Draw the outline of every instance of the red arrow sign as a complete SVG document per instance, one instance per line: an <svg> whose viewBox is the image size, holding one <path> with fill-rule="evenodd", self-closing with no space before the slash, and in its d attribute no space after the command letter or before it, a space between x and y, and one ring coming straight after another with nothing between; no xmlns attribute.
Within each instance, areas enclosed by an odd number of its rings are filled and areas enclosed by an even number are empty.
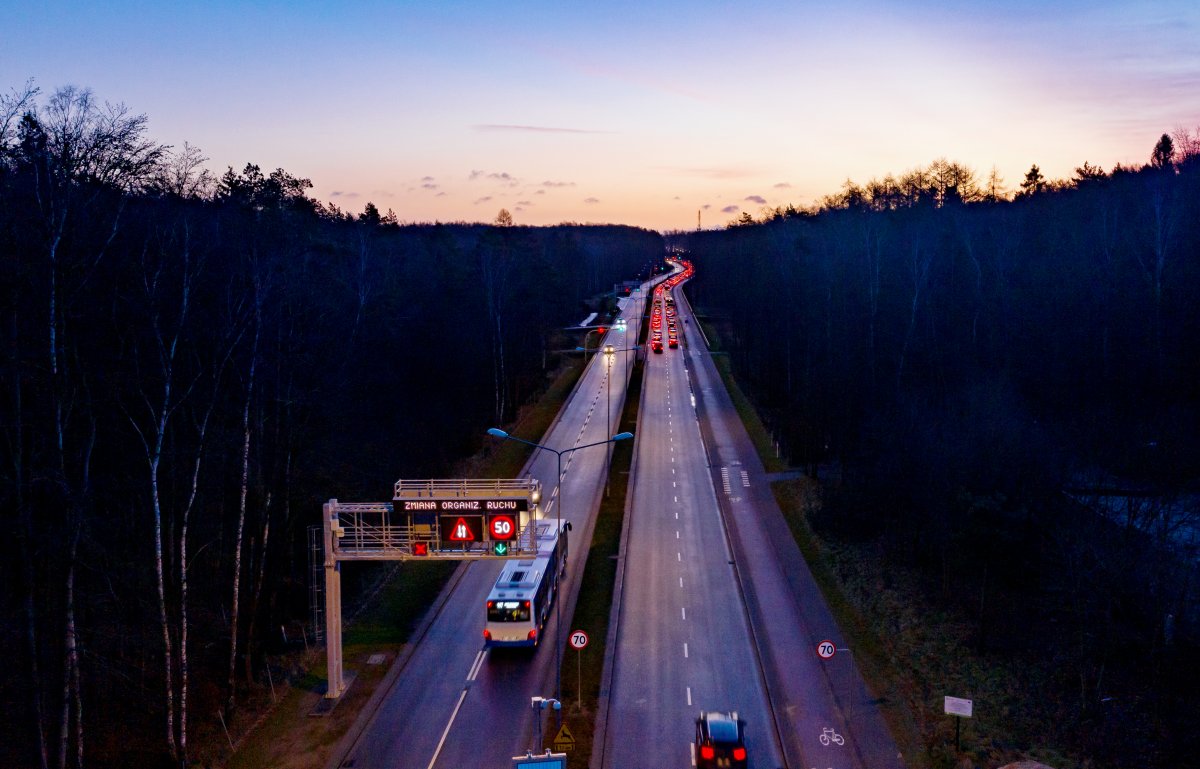
<svg viewBox="0 0 1200 769"><path fill-rule="evenodd" d="M452 541L473 541L475 538L465 518L459 517L451 530L449 538Z"/></svg>

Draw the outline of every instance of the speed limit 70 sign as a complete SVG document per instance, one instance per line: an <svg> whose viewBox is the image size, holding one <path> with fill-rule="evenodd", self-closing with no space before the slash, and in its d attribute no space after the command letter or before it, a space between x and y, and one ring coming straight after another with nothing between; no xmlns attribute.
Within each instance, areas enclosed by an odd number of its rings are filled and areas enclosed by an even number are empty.
<svg viewBox="0 0 1200 769"><path fill-rule="evenodd" d="M836 652L836 648L832 641L825 640L819 643L816 648L819 657L826 659L832 658Z"/></svg>
<svg viewBox="0 0 1200 769"><path fill-rule="evenodd" d="M576 630L571 633L569 641L570 645L577 650L581 650L587 646L589 639L587 633L581 630Z"/></svg>

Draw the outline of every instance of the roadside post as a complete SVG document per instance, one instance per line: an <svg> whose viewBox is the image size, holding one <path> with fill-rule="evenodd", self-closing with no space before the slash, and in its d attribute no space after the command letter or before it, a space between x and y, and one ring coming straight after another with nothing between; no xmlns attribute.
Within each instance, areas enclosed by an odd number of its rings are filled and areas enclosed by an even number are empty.
<svg viewBox="0 0 1200 769"><path fill-rule="evenodd" d="M587 646L589 639L587 633L582 630L573 630L570 636L570 645L577 650L577 707L582 708L581 667L581 662L582 650Z"/></svg>
<svg viewBox="0 0 1200 769"><path fill-rule="evenodd" d="M955 716L955 741L956 755L960 750L960 727L962 718L968 718L972 717L973 711L973 700L949 696L945 696L944 701L944 713Z"/></svg>

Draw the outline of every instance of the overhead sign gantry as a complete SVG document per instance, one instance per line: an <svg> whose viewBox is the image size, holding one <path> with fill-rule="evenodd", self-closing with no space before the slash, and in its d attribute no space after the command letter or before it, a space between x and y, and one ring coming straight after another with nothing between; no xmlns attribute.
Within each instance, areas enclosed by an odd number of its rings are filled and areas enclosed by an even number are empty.
<svg viewBox="0 0 1200 769"><path fill-rule="evenodd" d="M345 690L342 665L340 562L368 560L457 560L535 556L537 552L536 527L542 482L533 478L488 480L462 479L398 480L391 503L343 503L333 498L323 506L325 586L325 617L328 675L327 698L338 698Z"/></svg>

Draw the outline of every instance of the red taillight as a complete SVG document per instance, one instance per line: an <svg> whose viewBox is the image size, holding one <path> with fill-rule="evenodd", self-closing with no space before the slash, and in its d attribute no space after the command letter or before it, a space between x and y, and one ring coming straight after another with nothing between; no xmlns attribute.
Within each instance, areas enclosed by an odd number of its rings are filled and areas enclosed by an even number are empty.
<svg viewBox="0 0 1200 769"><path fill-rule="evenodd" d="M537 629L535 628L529 631L528 636L528 640L532 641L536 639L537 633Z"/></svg>
<svg viewBox="0 0 1200 769"><path fill-rule="evenodd" d="M715 756L715 752L714 748L710 745L705 745L701 747L700 752L701 758L707 760L712 760Z"/></svg>
<svg viewBox="0 0 1200 769"><path fill-rule="evenodd" d="M528 609L530 606L530 601L526 600L522 602L522 607Z"/></svg>
<svg viewBox="0 0 1200 769"><path fill-rule="evenodd" d="M734 760L739 761L744 761L746 758L746 751L744 747L736 747L733 751L733 756Z"/></svg>
<svg viewBox="0 0 1200 769"><path fill-rule="evenodd" d="M490 641L492 637L490 631L484 628L483 635L485 641Z"/></svg>
<svg viewBox="0 0 1200 769"><path fill-rule="evenodd" d="M486 603L486 608L490 609L493 608L493 601L488 600Z"/></svg>

